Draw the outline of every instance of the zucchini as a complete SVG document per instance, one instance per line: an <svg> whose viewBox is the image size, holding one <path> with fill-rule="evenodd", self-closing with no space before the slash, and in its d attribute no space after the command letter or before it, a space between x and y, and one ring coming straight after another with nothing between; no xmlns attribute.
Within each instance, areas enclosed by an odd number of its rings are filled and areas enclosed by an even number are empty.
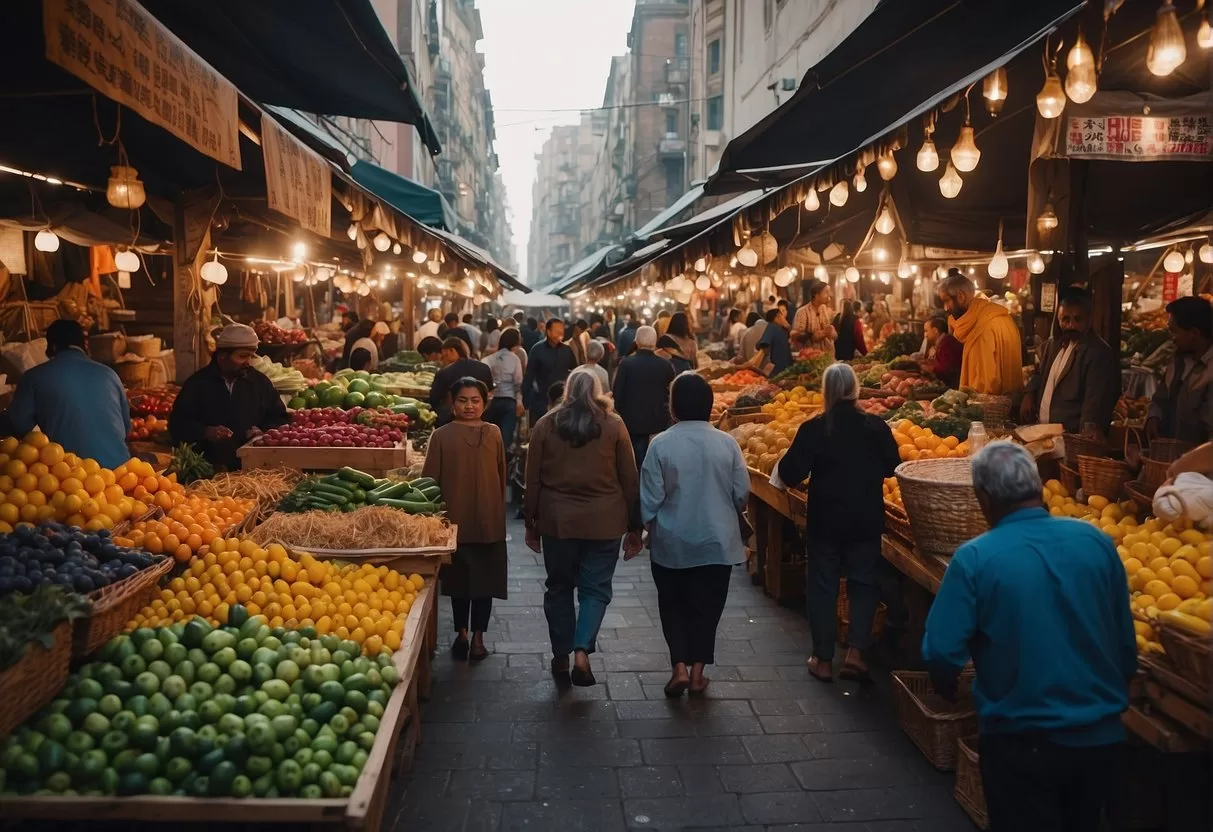
<svg viewBox="0 0 1213 832"><path fill-rule="evenodd" d="M376 487L375 477L347 466L340 469L337 473L340 478L366 489L372 489Z"/></svg>
<svg viewBox="0 0 1213 832"><path fill-rule="evenodd" d="M428 500L435 503L441 496L441 490L439 486L435 485L420 489L419 490L422 495Z"/></svg>
<svg viewBox="0 0 1213 832"><path fill-rule="evenodd" d="M368 501L372 504L377 504L383 499L398 499L411 492L410 485L406 482L393 482L386 488L376 489L368 494Z"/></svg>
<svg viewBox="0 0 1213 832"><path fill-rule="evenodd" d="M344 504L350 502L352 496L349 492L324 484L319 484L311 490L307 496L313 499L317 498L321 498L330 503Z"/></svg>
<svg viewBox="0 0 1213 832"><path fill-rule="evenodd" d="M355 488L352 493L350 500L350 503L365 504L367 500L367 492L360 488Z"/></svg>
<svg viewBox="0 0 1213 832"><path fill-rule="evenodd" d="M409 483L413 488L424 489L433 486L437 486L438 482L433 477L422 477L409 481Z"/></svg>
<svg viewBox="0 0 1213 832"><path fill-rule="evenodd" d="M428 501L424 501L397 499L392 499L380 499L378 504L402 510L410 514L434 514L441 510L439 504L435 504Z"/></svg>

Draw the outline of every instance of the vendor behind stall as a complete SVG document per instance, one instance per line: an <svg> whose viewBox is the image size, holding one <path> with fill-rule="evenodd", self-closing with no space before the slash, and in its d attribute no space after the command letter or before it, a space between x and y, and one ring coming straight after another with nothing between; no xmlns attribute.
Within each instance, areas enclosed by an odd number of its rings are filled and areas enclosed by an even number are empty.
<svg viewBox="0 0 1213 832"><path fill-rule="evenodd" d="M951 389L958 389L962 363L963 347L957 339L948 333L947 320L941 316L933 316L924 323L924 348L926 352L921 364L922 369L933 374Z"/></svg>
<svg viewBox="0 0 1213 832"><path fill-rule="evenodd" d="M1068 433L1080 433L1090 438L1101 438L1106 434L1120 390L1119 359L1112 349L1091 327L1092 300L1090 294L1080 288L1073 288L1063 293L1057 315L1058 332L1042 346L1040 363L1028 384L1021 405L1021 421L1026 425L1037 419L1040 423L1062 423Z"/></svg>
<svg viewBox="0 0 1213 832"><path fill-rule="evenodd" d="M54 442L83 458L93 458L104 467L113 469L131 457L124 440L131 428L128 400L121 382L114 370L89 358L85 353L86 339L80 324L73 320L61 319L50 324L46 332L48 361L29 370L20 380L7 414L9 425L17 436L23 436L37 426Z"/></svg>
<svg viewBox="0 0 1213 832"><path fill-rule="evenodd" d="M216 350L211 362L188 378L176 399L169 421L169 430L174 442L193 444L216 468L239 469L237 448L264 430L284 424L288 421L285 405L267 377L250 365L259 344L257 336L251 327L241 324L232 324L222 329L216 340Z"/></svg>
<svg viewBox="0 0 1213 832"><path fill-rule="evenodd" d="M1213 309L1207 301L1199 297L1182 297L1168 304L1166 310L1169 315L1168 327L1175 346L1174 362L1167 368L1162 383L1158 385L1148 411L1146 431L1150 438L1158 436L1200 444L1213 438Z"/></svg>
<svg viewBox="0 0 1213 832"><path fill-rule="evenodd" d="M954 337L964 345L960 376L960 386L974 389L979 393L998 395L1013 395L1022 388L1022 347L1019 329L1007 309L987 299L978 296L974 283L953 267L938 288L939 296L951 319L949 323Z"/></svg>

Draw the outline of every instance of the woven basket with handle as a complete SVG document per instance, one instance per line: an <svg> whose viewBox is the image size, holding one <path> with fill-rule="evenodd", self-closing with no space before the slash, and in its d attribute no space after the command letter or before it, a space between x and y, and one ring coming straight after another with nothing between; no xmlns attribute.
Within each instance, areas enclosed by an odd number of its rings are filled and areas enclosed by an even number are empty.
<svg viewBox="0 0 1213 832"><path fill-rule="evenodd" d="M956 767L957 753L957 740L977 731L978 721L971 694L972 672L963 673L960 677L957 700L951 703L935 692L926 671L899 671L892 672L894 700L902 727L934 767L940 770L951 770Z"/></svg>
<svg viewBox="0 0 1213 832"><path fill-rule="evenodd" d="M77 620L71 653L76 657L86 656L99 648L115 635L121 633L129 621L148 603L157 587L160 579L172 569L174 562L172 557L165 556L155 564L115 583L97 590L89 595L90 616Z"/></svg>
<svg viewBox="0 0 1213 832"><path fill-rule="evenodd" d="M1097 457L1110 457L1109 446L1102 441L1091 439L1078 434L1064 433L1063 440L1065 455L1065 464L1072 469L1078 469L1078 456L1083 455Z"/></svg>
<svg viewBox="0 0 1213 832"><path fill-rule="evenodd" d="M931 553L950 555L962 544L988 530L988 525L977 501L972 482L971 463L968 458L908 461L899 465L896 470L903 501L917 547Z"/></svg>
<svg viewBox="0 0 1213 832"><path fill-rule="evenodd" d="M1077 470L1064 464L1060 465L1060 481L1068 493L1073 496L1077 493L1081 486L1081 479Z"/></svg>
<svg viewBox="0 0 1213 832"><path fill-rule="evenodd" d="M1125 483L1130 479L1131 472L1128 465L1123 461L1083 455L1078 457L1078 468L1084 494L1088 497L1096 495L1112 500L1118 499Z"/></svg>
<svg viewBox="0 0 1213 832"><path fill-rule="evenodd" d="M1192 443L1180 440L1163 438L1156 438L1151 440L1142 455L1159 462L1171 463L1176 461L1186 453L1196 446Z"/></svg>

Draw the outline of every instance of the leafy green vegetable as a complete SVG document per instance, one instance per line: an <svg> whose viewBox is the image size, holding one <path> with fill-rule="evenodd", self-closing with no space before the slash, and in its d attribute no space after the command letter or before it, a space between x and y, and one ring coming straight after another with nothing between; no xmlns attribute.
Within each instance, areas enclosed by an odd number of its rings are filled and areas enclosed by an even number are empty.
<svg viewBox="0 0 1213 832"><path fill-rule="evenodd" d="M67 592L60 586L42 585L29 594L11 594L0 600L0 669L9 668L23 657L30 643L37 641L48 649L54 646L53 629L64 619L72 620L89 615L88 602L82 596Z"/></svg>
<svg viewBox="0 0 1213 832"><path fill-rule="evenodd" d="M952 436L960 440L966 439L972 420L963 419L953 416L934 416L922 422L922 426L929 429L937 436L941 437Z"/></svg>
<svg viewBox="0 0 1213 832"><path fill-rule="evenodd" d="M886 362L901 356L907 356L919 350L922 341L922 337L909 332L894 332L883 343L869 353L869 357L879 361Z"/></svg>
<svg viewBox="0 0 1213 832"><path fill-rule="evenodd" d="M183 443L173 450L173 458L168 470L177 474L179 483L188 484L201 479L208 479L214 476L214 467L189 444Z"/></svg>

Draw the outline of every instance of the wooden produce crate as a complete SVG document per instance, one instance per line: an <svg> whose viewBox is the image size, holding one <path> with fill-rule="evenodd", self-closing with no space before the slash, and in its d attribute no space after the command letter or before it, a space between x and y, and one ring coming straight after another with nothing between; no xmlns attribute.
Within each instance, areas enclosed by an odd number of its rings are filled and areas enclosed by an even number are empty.
<svg viewBox="0 0 1213 832"><path fill-rule="evenodd" d="M0 737L7 736L11 731L52 700L62 688L69 675L72 645L72 622L63 619L51 632L53 643L49 650L37 642L29 645L24 656L14 664L0 671Z"/></svg>
<svg viewBox="0 0 1213 832"><path fill-rule="evenodd" d="M1139 665L1145 672L1143 687L1144 695L1154 709L1195 734L1213 740L1213 712L1210 708L1208 690L1200 685L1198 680L1194 680L1181 673L1168 657L1152 655L1139 659Z"/></svg>
<svg viewBox="0 0 1213 832"><path fill-rule="evenodd" d="M126 624L146 605L158 588L160 579L171 571L174 565L174 558L166 555L157 563L129 577L89 594L90 615L75 622L72 652L73 658L81 658L98 649L114 636L122 632Z"/></svg>
<svg viewBox="0 0 1213 832"><path fill-rule="evenodd" d="M329 447L276 447L264 446L253 440L238 449L237 454L244 469L259 468L284 467L308 471L334 471L347 466L374 476L383 476L389 469L407 467L409 463L409 447L403 442L391 448Z"/></svg>

